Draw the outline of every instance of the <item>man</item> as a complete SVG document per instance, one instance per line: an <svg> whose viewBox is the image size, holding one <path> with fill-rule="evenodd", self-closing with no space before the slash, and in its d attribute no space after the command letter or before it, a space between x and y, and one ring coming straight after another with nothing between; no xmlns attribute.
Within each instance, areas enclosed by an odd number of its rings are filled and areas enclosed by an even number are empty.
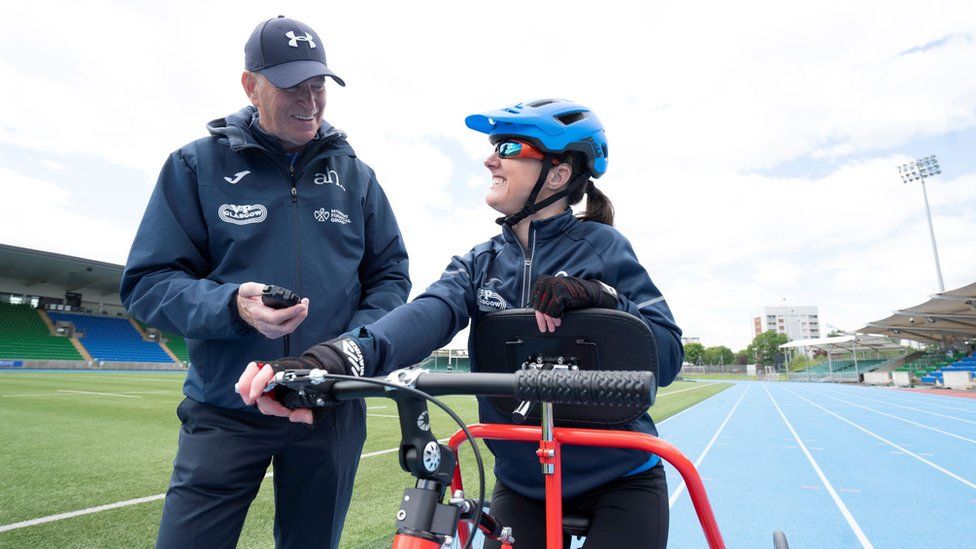
<svg viewBox="0 0 976 549"><path fill-rule="evenodd" d="M405 301L410 289L407 256L393 212L371 169L358 159L343 134L323 120L326 77L344 86L343 80L328 68L321 38L304 23L280 17L260 23L246 43L242 85L253 106L208 124L210 135L172 153L163 168L131 250L119 293L130 313L144 322L186 336L191 362L178 412L182 425L173 473L164 506L157 548L235 547L249 505L257 493L270 463L273 467L276 508L274 535L278 548L337 547L365 434L365 412L361 402L346 403L322 415L311 428L244 407L233 386L247 363L257 357L284 356L373 321ZM298 304L282 309L266 307L260 297L267 284L285 287L304 297ZM359 374L353 366L342 373Z"/></svg>

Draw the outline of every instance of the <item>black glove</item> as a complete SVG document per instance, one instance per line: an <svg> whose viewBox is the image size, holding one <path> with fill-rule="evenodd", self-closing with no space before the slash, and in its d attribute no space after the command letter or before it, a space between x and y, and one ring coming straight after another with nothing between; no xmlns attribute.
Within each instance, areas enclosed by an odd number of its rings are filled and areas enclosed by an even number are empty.
<svg viewBox="0 0 976 549"><path fill-rule="evenodd" d="M541 275L536 280L533 286L531 296L531 304L533 308L552 317L559 318L568 310L593 307L615 309L617 305L617 295L614 289L598 281L566 276L557 276Z"/></svg>
<svg viewBox="0 0 976 549"><path fill-rule="evenodd" d="M322 369L331 374L361 376L364 372L364 361L362 351L358 344L350 338L345 337L318 344L309 349L299 357L285 357L269 363L276 373L288 370L301 370ZM275 386L275 399L289 409L304 408L324 408L336 404L330 393L334 380L326 380L321 383L307 386L299 390L283 385Z"/></svg>

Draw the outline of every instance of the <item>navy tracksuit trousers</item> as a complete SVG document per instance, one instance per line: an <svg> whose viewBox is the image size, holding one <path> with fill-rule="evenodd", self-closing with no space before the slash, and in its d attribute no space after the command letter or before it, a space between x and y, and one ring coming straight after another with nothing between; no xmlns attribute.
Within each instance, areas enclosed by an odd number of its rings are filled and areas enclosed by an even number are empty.
<svg viewBox="0 0 976 549"><path fill-rule="evenodd" d="M271 417L199 403L187 398L176 409L182 424L172 478L166 495L157 543L157 549L231 548L236 546L248 508L258 492L269 466L273 465L275 504L274 540L277 548L337 548L342 528L349 505L355 476L365 436L365 411L362 401L347 402L332 410L313 426L291 423L285 418Z"/></svg>

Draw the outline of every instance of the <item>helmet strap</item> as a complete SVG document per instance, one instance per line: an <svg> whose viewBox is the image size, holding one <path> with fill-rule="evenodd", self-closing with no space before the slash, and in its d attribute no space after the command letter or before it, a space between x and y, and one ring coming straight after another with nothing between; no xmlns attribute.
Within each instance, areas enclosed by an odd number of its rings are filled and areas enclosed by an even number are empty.
<svg viewBox="0 0 976 549"><path fill-rule="evenodd" d="M573 192L577 188L589 180L588 174L581 173L572 178L564 189L537 203L535 201L542 189L555 160L559 156L549 153L544 153L543 166L538 179L522 208L514 214L496 219L497 224L513 227L523 220Z"/></svg>

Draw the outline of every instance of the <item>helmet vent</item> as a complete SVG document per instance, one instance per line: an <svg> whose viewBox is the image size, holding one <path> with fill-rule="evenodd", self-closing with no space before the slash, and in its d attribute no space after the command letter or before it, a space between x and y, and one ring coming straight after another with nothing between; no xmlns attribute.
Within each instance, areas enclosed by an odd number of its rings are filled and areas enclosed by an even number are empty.
<svg viewBox="0 0 976 549"><path fill-rule="evenodd" d="M573 113L567 113L556 116L556 119L561 123L566 126L570 125L586 118L586 112L575 112Z"/></svg>
<svg viewBox="0 0 976 549"><path fill-rule="evenodd" d="M531 107L536 108L551 104L553 103L563 101L558 99L543 99L527 103L527 106Z"/></svg>

